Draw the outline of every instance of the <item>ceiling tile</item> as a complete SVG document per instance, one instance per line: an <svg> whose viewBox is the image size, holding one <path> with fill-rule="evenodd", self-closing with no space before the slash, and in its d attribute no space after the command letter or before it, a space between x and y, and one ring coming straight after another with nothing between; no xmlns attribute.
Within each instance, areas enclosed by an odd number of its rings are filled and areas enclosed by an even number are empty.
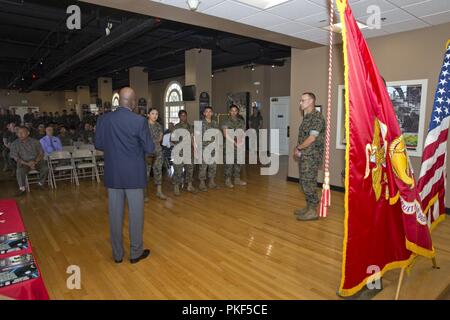
<svg viewBox="0 0 450 320"><path fill-rule="evenodd" d="M409 5L416 4L421 2L425 2L429 0L387 0L391 3L399 7L401 7Z"/></svg>
<svg viewBox="0 0 450 320"><path fill-rule="evenodd" d="M356 19L357 18L364 16L366 16L370 13L367 12L368 7L373 5L378 6L382 12L383 12L396 9L399 8L395 6L384 0L361 0L350 7L352 7L352 11Z"/></svg>
<svg viewBox="0 0 450 320"><path fill-rule="evenodd" d="M198 9L198 11L202 12L209 8L214 6L225 1L226 0L203 0L202 2L201 0Z"/></svg>
<svg viewBox="0 0 450 320"><path fill-rule="evenodd" d="M152 1L174 6L185 9L189 9L189 7L186 0L152 0ZM220 3L226 1L224 0L203 0L202 2L201 0L197 11L201 12L207 9Z"/></svg>
<svg viewBox="0 0 450 320"><path fill-rule="evenodd" d="M239 20L239 22L243 23L257 27L263 28L267 28L273 26L289 22L289 20L278 16L273 14L268 13L264 11L255 14L251 16Z"/></svg>
<svg viewBox="0 0 450 320"><path fill-rule="evenodd" d="M203 13L235 21L236 21L249 16L257 13L261 11L255 8L248 6L229 0L227 0L203 11Z"/></svg>
<svg viewBox="0 0 450 320"><path fill-rule="evenodd" d="M397 23L405 21L413 20L417 20L417 18L401 9L395 9L393 10L387 11L382 13L381 15L382 19L386 19L381 21L381 27L386 24ZM370 16L365 16L358 18L359 21L368 24L367 21Z"/></svg>
<svg viewBox="0 0 450 320"><path fill-rule="evenodd" d="M317 14L313 15L300 19L297 20L298 22L309 25L309 26L321 28L329 25L329 15L325 12L324 12Z"/></svg>
<svg viewBox="0 0 450 320"><path fill-rule="evenodd" d="M324 8L318 5L313 3L306 0L293 0L287 3L279 5L265 11L281 16L288 19L294 20L314 14L316 14L324 11Z"/></svg>
<svg viewBox="0 0 450 320"><path fill-rule="evenodd" d="M450 11L447 11L442 13L421 17L421 21L422 20L432 25L436 25L450 22Z"/></svg>
<svg viewBox="0 0 450 320"><path fill-rule="evenodd" d="M297 22L287 22L289 23L284 23L279 25L273 26L268 28L269 30L280 33L291 35L295 33L304 32L313 29L313 27Z"/></svg>
<svg viewBox="0 0 450 320"><path fill-rule="evenodd" d="M323 7L328 8L329 4L329 0L308 0L308 1L319 5ZM362 1L360 0L350 0L347 2L351 5L355 4L356 3ZM424 0L419 0L422 1ZM335 7L336 9L336 4Z"/></svg>
<svg viewBox="0 0 450 320"><path fill-rule="evenodd" d="M387 35L387 32L381 29L363 29L361 31L365 38L369 38L376 37L380 36Z"/></svg>
<svg viewBox="0 0 450 320"><path fill-rule="evenodd" d="M403 9L416 16L417 17L421 17L444 12L450 11L450 0L430 0L423 2L403 7Z"/></svg>
<svg viewBox="0 0 450 320"><path fill-rule="evenodd" d="M420 20L416 19L415 20L405 21L398 23L386 24L382 26L382 30L386 31L388 33L394 33L408 31L421 28L429 27L430 25Z"/></svg>

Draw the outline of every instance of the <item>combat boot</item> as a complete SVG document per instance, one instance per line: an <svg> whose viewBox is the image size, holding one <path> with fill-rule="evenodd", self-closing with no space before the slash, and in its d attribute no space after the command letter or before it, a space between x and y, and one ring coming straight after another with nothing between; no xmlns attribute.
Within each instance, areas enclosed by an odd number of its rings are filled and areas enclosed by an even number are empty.
<svg viewBox="0 0 450 320"><path fill-rule="evenodd" d="M306 204L308 205L304 208L294 210L294 215L297 216L301 216L305 214L309 209L309 204Z"/></svg>
<svg viewBox="0 0 450 320"><path fill-rule="evenodd" d="M157 188L156 197L162 200L166 200L168 198L163 194L162 190L162 186L161 185L157 185Z"/></svg>
<svg viewBox="0 0 450 320"><path fill-rule="evenodd" d="M188 186L186 190L189 192L193 193L197 193L197 189L192 185L192 182L190 182L189 181Z"/></svg>
<svg viewBox="0 0 450 320"><path fill-rule="evenodd" d="M175 196L180 196L180 191L179 184L175 184L174 187L174 192Z"/></svg>
<svg viewBox="0 0 450 320"><path fill-rule="evenodd" d="M309 209L303 215L299 215L295 218L300 221L309 221L318 220L319 218L318 214L317 213L317 208L314 206L309 206Z"/></svg>
<svg viewBox="0 0 450 320"><path fill-rule="evenodd" d="M235 185L242 186L244 186L248 184L244 181L240 180L239 176L238 178L237 176L234 180Z"/></svg>
<svg viewBox="0 0 450 320"><path fill-rule="evenodd" d="M231 178L226 178L225 183L226 187L230 188L234 188L234 186L231 181Z"/></svg>
<svg viewBox="0 0 450 320"><path fill-rule="evenodd" d="M207 191L207 186L206 188L205 180L201 180L199 186L199 190L205 192Z"/></svg>
<svg viewBox="0 0 450 320"><path fill-rule="evenodd" d="M211 189L217 189L220 187L215 183L214 178L210 178L209 180L208 187Z"/></svg>

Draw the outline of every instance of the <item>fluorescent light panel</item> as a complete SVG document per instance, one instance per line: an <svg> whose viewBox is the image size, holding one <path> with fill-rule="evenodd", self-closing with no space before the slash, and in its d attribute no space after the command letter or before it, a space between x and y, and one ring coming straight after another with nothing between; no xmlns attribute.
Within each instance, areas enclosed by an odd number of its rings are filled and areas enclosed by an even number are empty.
<svg viewBox="0 0 450 320"><path fill-rule="evenodd" d="M290 1L291 0L235 0L237 1L251 6L256 7L263 10L268 9L277 5Z"/></svg>
<svg viewBox="0 0 450 320"><path fill-rule="evenodd" d="M341 33L342 31L342 23L340 22L338 23L333 24L333 32L337 33ZM357 21L357 24L360 30L368 28L368 26L362 23ZM329 31L329 26L327 26L322 28L326 30Z"/></svg>

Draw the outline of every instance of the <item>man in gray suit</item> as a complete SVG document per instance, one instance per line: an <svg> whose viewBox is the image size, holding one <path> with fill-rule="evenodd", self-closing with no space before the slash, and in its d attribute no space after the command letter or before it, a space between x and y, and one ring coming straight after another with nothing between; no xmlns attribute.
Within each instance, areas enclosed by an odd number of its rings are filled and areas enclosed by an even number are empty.
<svg viewBox="0 0 450 320"><path fill-rule="evenodd" d="M125 198L128 202L129 213L130 263L136 263L150 255L150 249L143 249L144 189L147 184L146 165L145 156L153 152L155 148L148 126L147 119L133 112L136 106L136 97L133 89L126 87L120 90L120 105L115 112L106 113L99 118L96 126L95 143L96 149L104 151L104 182L108 190L110 234L114 259L116 263L122 262L124 252L122 235Z"/></svg>

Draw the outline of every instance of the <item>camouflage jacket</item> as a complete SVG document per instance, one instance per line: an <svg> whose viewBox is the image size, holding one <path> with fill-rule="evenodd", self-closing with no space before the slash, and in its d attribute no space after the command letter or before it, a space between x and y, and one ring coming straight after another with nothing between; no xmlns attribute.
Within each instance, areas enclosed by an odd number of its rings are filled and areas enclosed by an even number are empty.
<svg viewBox="0 0 450 320"><path fill-rule="evenodd" d="M226 120L225 120L221 127L223 128L221 129L235 129L233 130L240 129L245 130L245 124L244 120L239 117L235 119L233 119L230 117Z"/></svg>
<svg viewBox="0 0 450 320"><path fill-rule="evenodd" d="M317 135L316 140L309 146L301 151L303 156L310 158L314 161L316 161L322 164L324 148L325 132L325 121L321 113L315 110L310 113L305 115L301 124L300 124L298 136L298 144L302 144L311 134Z"/></svg>
<svg viewBox="0 0 450 320"><path fill-rule="evenodd" d="M187 122L185 123L180 122L175 125L174 130L179 129L184 129L188 130L191 134L192 136L194 133L194 127L188 123ZM174 143L175 145L179 143L179 142L174 141ZM182 137L180 140L181 143L182 139Z"/></svg>
<svg viewBox="0 0 450 320"><path fill-rule="evenodd" d="M211 122L207 122L204 118L204 120L202 120L202 137L207 130L212 129L219 129L217 122L215 120L211 120ZM203 138L203 146L206 146L215 141L215 137L212 137L211 141L205 141Z"/></svg>
<svg viewBox="0 0 450 320"><path fill-rule="evenodd" d="M162 125L157 122L153 123L155 124L150 124L149 122L149 128L151 136L155 146L155 152L159 152L162 150L160 138L161 140L163 133Z"/></svg>

